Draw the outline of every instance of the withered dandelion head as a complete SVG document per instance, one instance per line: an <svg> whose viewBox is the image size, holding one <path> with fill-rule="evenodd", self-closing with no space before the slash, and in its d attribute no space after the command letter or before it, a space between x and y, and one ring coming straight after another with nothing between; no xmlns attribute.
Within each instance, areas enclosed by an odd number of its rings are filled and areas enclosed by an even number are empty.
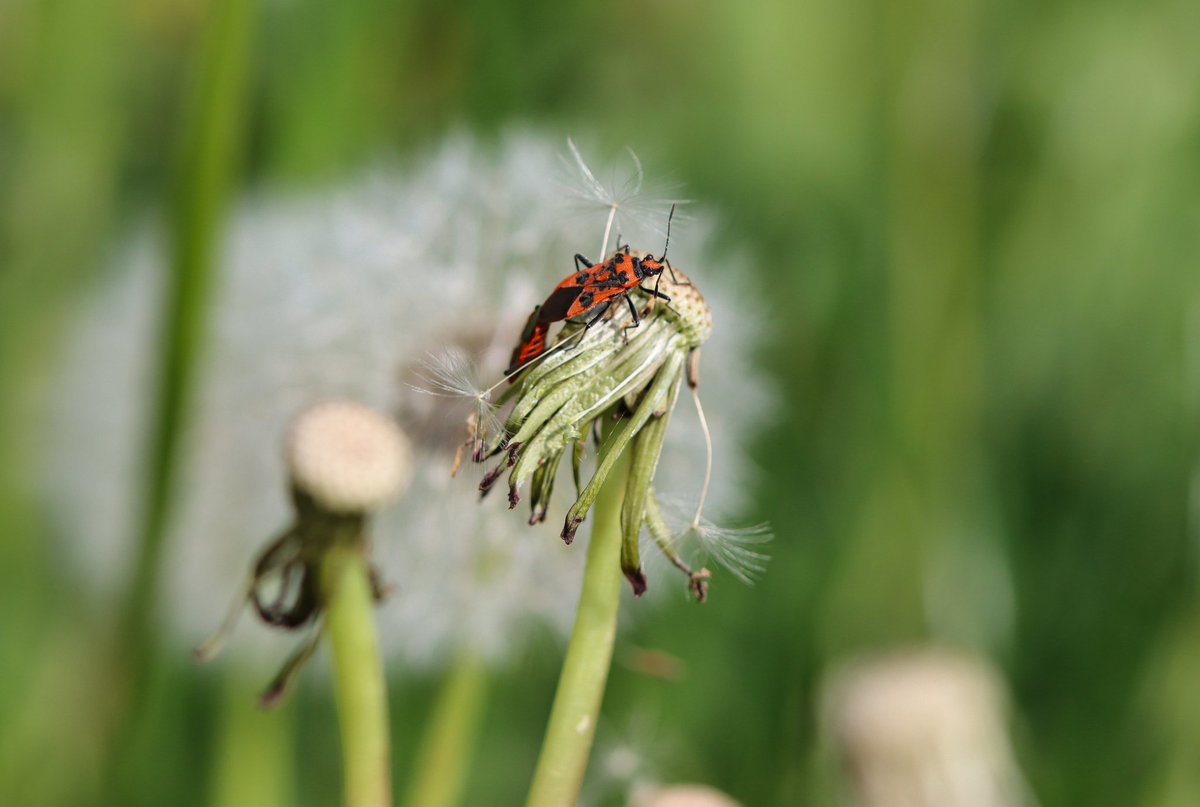
<svg viewBox="0 0 1200 807"><path fill-rule="evenodd" d="M677 267L656 277L653 289L634 284L628 291L629 306L617 301L587 322L569 321L559 334L556 347L530 363L506 395L514 404L501 433L486 457L501 457L495 467L485 475L479 487L485 495L506 474L510 507L515 507L528 485L532 524L544 520L562 458L569 453L578 494L565 519L560 536L570 545L618 460L628 451L632 460L622 508L622 569L638 597L648 589L638 547L644 524L671 560L686 573L697 600L706 598L708 570L693 571L681 560L663 531L652 486L669 420L685 377L692 388L697 386L699 351L713 333L713 313L696 285ZM594 472L586 485L581 484L581 464L590 437L598 433L604 419L613 420ZM644 252L626 252L641 261L648 257Z"/></svg>
<svg viewBox="0 0 1200 807"><path fill-rule="evenodd" d="M364 556L368 554L368 519L399 495L409 482L412 452L402 431L384 415L354 401L340 400L315 405L296 417L285 443L294 510L293 522L256 557L246 584L219 630L194 653L199 661L208 661L220 650L246 604L250 602L263 622L273 627L292 629L313 625L310 635L287 661L262 696L267 706L281 697L299 669L313 653L321 633L321 618L326 607L326 588L321 581L321 567L327 553L341 546ZM376 597L382 599L383 589L374 570L371 575Z"/></svg>

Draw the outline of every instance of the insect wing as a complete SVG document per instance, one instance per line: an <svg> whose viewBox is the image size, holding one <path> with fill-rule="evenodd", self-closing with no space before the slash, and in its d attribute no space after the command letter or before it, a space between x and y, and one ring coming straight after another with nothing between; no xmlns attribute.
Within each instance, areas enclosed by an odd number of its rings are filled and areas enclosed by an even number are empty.
<svg viewBox="0 0 1200 807"><path fill-rule="evenodd" d="M597 289L589 288L581 292L566 314L568 319L585 313L595 308L604 302L627 291L623 286L610 286Z"/></svg>
<svg viewBox="0 0 1200 807"><path fill-rule="evenodd" d="M546 339L549 329L549 324L537 323L528 332L527 337L513 350L509 367L506 371L506 375L514 373L523 366L545 352L546 346Z"/></svg>
<svg viewBox="0 0 1200 807"><path fill-rule="evenodd" d="M579 311L573 311L579 306L579 298L586 293L587 286L581 285L566 285L566 281L556 288L541 306L538 322L542 324L547 324L565 319L575 315Z"/></svg>

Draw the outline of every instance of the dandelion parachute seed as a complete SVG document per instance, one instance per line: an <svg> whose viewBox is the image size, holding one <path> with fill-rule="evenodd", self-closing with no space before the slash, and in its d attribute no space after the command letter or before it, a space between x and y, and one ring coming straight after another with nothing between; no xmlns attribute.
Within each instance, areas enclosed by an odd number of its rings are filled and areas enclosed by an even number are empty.
<svg viewBox="0 0 1200 807"><path fill-rule="evenodd" d="M569 138L567 142L571 155L569 160L565 155L560 158L566 175L561 183L562 188L578 207L587 212L602 211L607 215L603 238L598 254L607 254L609 242L615 227L619 233L625 226L639 225L659 235L661 211L671 203L667 201L669 188L658 188L646 193L644 172L640 160L632 149L626 149L633 165L633 172L622 181L601 182L586 162L574 141ZM674 200L679 205L687 204L687 200Z"/></svg>
<svg viewBox="0 0 1200 807"><path fill-rule="evenodd" d="M497 406L488 398L495 386L485 389L479 381L476 367L468 355L460 349L452 347L439 354L429 353L421 360L415 373L421 384L408 384L409 388L420 393L471 401L472 409L468 419L468 438L455 457L452 476L460 465L462 448L469 446L473 460L477 462L482 458L484 445L488 435L499 433L503 423L496 414Z"/></svg>

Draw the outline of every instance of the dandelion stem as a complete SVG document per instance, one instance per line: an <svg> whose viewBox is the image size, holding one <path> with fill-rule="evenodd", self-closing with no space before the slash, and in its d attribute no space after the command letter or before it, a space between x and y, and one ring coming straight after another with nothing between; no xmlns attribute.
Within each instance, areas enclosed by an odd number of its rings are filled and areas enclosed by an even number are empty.
<svg viewBox="0 0 1200 807"><path fill-rule="evenodd" d="M611 660L616 631L622 578L619 561L622 540L621 513L630 462L626 451L613 468L596 501L594 523L589 544L585 573L574 626L526 807L572 807L575 803L585 774ZM611 449L612 441L604 439L601 454Z"/></svg>
<svg viewBox="0 0 1200 807"><path fill-rule="evenodd" d="M470 651L462 651L454 662L448 678L442 686L429 723L423 736L412 780L404 803L409 807L453 807L461 803L469 769L487 701L488 685L488 670L479 656Z"/></svg>
<svg viewBox="0 0 1200 807"><path fill-rule="evenodd" d="M705 502L710 485L713 463L713 448L711 434L698 393L698 387L692 385L691 390L695 407L699 420L706 447L706 461L704 478L701 492L691 525L692 530L699 528Z"/></svg>
<svg viewBox="0 0 1200 807"><path fill-rule="evenodd" d="M364 561L358 545L341 543L330 548L323 563L322 576L328 602L326 625L332 651L336 696L343 746L345 807L389 807L392 803L390 773L390 748L386 694L372 611L372 594Z"/></svg>
<svg viewBox="0 0 1200 807"><path fill-rule="evenodd" d="M248 93L251 82L253 43L258 3L222 0L213 4L198 59L196 84L190 101L190 125L185 127L171 225L171 263L161 346L156 407L149 443L146 503L140 527L138 554L125 612L126 631L132 638L136 664L150 654L157 580L169 512L169 502L177 477L177 454L205 331L205 307L209 300L222 216L234 187L242 145Z"/></svg>

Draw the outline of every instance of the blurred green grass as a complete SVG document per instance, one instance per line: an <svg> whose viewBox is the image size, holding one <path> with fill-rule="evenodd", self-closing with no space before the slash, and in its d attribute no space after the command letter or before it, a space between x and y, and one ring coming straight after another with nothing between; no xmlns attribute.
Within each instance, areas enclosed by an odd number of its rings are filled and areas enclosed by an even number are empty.
<svg viewBox="0 0 1200 807"><path fill-rule="evenodd" d="M785 403L755 449L763 472L748 519L769 518L777 531L770 572L755 589L723 589L704 610L680 605L636 622L624 639L686 659L687 677L671 686L616 668L606 707L614 726L633 725L637 712L661 715L665 775L711 781L751 805L824 803L828 773L816 741L815 693L827 664L847 652L929 637L962 642L990 653L1010 676L1020 758L1043 805L1196 804L1198 786L1168 772L1200 765L1199 694L1184 687L1158 691L1197 644L1190 496L1196 459L1198 260L1200 249L1200 6L1179 0L1144 3L714 3L352 3L265 5L252 30L237 164L218 163L241 187L328 182L386 154L406 154L461 125L486 133L526 123L637 150L652 173L685 181L687 195L721 211L730 244L750 246L762 278L763 365L776 379ZM46 407L47 381L65 313L130 221L188 191L178 162L193 132L187 110L207 15L218 5L179 0L47 0L0 7L0 681L0 803L30 805L108 803L105 740L128 703L101 697L122 665L98 660L111 645L105 616L86 613L61 568L45 513L56 504L33 473L42 449L29 426ZM135 729L128 803L205 803L219 684L175 659L158 657L145 718ZM467 803L518 803L552 692L556 654L548 647L502 674ZM326 804L337 790L329 706L302 695L297 703L302 804ZM433 681L396 682L397 773L403 777ZM67 773L35 775L31 760Z"/></svg>

